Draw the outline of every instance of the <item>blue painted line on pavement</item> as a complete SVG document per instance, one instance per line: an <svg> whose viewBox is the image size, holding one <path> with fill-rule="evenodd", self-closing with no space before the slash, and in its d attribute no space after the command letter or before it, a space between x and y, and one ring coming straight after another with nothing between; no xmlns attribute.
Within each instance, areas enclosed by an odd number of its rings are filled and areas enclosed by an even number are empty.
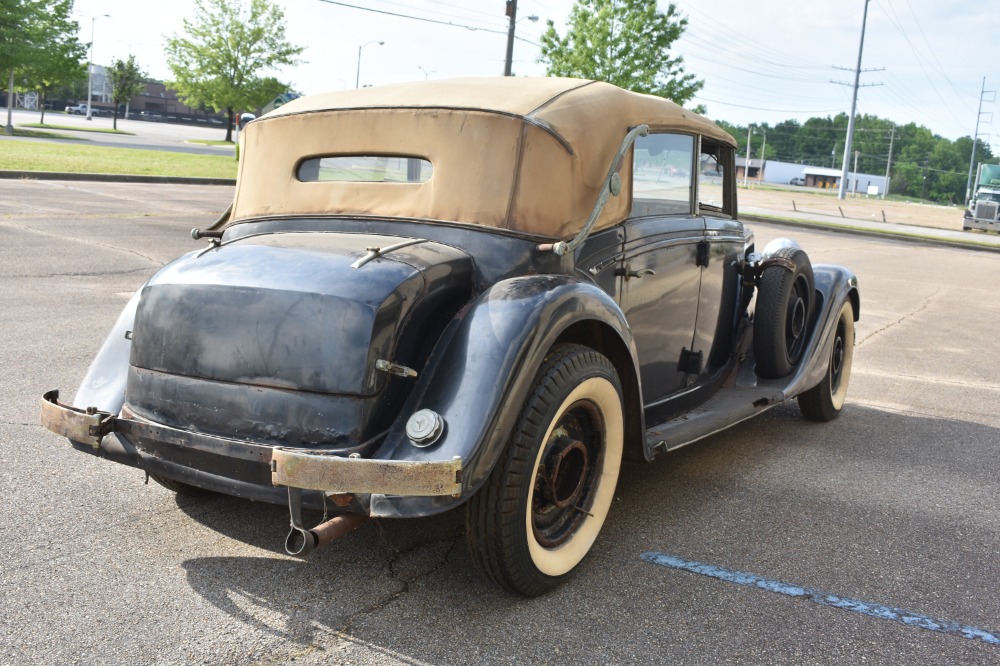
<svg viewBox="0 0 1000 666"><path fill-rule="evenodd" d="M924 629L981 641L994 645L1000 645L1000 637L984 630L950 621L940 620L911 611L839 596L811 588L798 586L744 572L734 571L657 552L646 552L641 555L641 559L654 564L707 576L744 586L755 587L768 591L804 599L821 605L835 607Z"/></svg>

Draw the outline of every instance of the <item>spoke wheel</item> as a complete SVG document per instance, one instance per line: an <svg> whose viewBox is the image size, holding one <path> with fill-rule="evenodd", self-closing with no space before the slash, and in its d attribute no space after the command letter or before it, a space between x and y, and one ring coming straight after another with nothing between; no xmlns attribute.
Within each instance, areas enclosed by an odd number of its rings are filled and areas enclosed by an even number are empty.
<svg viewBox="0 0 1000 666"><path fill-rule="evenodd" d="M623 439L623 411L619 379L611 363L596 351L579 345L562 345L553 349L540 369L507 448L484 487L472 499L467 508L467 538L473 559L486 576L507 590L533 597L552 588L580 563L595 542L610 508L621 462Z"/></svg>
<svg viewBox="0 0 1000 666"><path fill-rule="evenodd" d="M839 315L826 373L820 383L798 396L799 407L806 419L824 422L837 418L843 408L850 379L853 358L854 338L854 320L852 303L848 300L843 305Z"/></svg>

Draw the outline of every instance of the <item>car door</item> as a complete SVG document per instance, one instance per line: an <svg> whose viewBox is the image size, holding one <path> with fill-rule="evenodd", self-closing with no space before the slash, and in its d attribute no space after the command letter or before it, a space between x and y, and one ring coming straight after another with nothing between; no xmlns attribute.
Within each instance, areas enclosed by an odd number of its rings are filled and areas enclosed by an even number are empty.
<svg viewBox="0 0 1000 666"><path fill-rule="evenodd" d="M698 372L697 382L707 382L729 359L732 353L742 291L741 260L746 241L744 228L735 217L735 189L732 174L733 152L731 148L714 140L702 138L699 152L697 186L698 211L703 217L705 224L705 239L702 251L702 273L694 340L691 349L698 362L688 369Z"/></svg>
<svg viewBox="0 0 1000 666"><path fill-rule="evenodd" d="M618 271L622 278L620 304L632 330L638 354L644 402L647 408L662 402L687 386L689 374L685 358L691 347L698 313L701 272L698 262L699 243L704 240L704 220L694 214L693 196L694 190L693 168L696 137L684 134L652 133L635 142L632 167L633 197L631 216L623 225L625 237L623 259Z"/></svg>

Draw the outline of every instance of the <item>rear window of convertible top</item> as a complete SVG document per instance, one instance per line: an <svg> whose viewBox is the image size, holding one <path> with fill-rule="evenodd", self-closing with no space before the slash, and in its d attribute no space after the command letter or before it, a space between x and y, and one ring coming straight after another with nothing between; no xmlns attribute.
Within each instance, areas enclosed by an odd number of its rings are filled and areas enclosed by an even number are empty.
<svg viewBox="0 0 1000 666"><path fill-rule="evenodd" d="M417 157L392 155L338 155L309 158L299 164L296 176L302 182L354 182L397 183L425 183L433 176L433 165L429 160Z"/></svg>

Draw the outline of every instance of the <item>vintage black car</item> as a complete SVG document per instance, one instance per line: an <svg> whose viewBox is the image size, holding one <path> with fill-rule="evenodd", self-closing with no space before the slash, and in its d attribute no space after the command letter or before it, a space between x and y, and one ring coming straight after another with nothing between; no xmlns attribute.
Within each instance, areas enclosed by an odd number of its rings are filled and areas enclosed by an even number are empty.
<svg viewBox="0 0 1000 666"><path fill-rule="evenodd" d="M42 399L42 422L82 451L138 468L178 494L201 489L290 506L289 554L303 555L371 518L415 518L464 506L472 558L491 580L519 594L539 595L569 574L591 549L608 514L623 458L646 462L796 397L806 418L827 421L841 413L849 381L859 296L854 274L840 266L814 265L794 241L778 240L757 253L751 232L738 221L733 139L712 122L660 98L630 93L605 83L559 78L496 78L400 84L300 98L248 124L241 134L241 160L234 203L212 228L192 232L210 243L168 264L133 295L69 406L52 390ZM303 523L302 508L328 511L333 517L312 528Z"/></svg>

